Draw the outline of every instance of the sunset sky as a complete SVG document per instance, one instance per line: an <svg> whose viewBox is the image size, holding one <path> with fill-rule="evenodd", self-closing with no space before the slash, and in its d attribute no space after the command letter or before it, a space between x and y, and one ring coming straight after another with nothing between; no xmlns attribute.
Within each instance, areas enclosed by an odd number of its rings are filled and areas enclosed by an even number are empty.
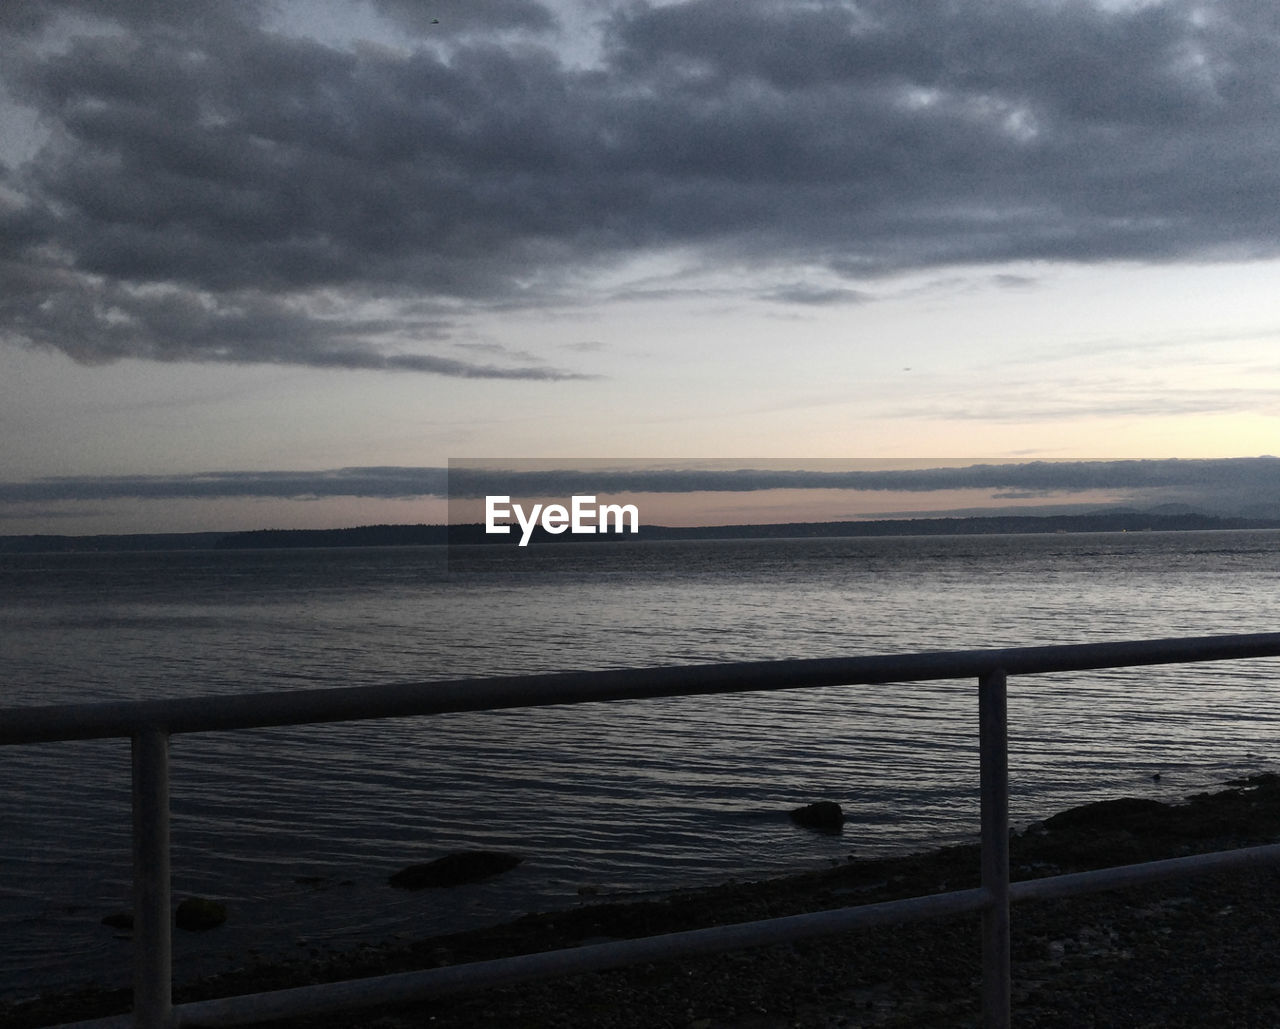
<svg viewBox="0 0 1280 1029"><path fill-rule="evenodd" d="M1209 3L1070 0L799 2L795 0L405 0L185 3L156 0L18 0L0 8L0 534L304 527L441 519L442 497L429 486L452 457L634 458L849 459L1252 458L1280 451L1280 6L1248 0ZM986 487L942 503L958 509L1008 488Z"/></svg>

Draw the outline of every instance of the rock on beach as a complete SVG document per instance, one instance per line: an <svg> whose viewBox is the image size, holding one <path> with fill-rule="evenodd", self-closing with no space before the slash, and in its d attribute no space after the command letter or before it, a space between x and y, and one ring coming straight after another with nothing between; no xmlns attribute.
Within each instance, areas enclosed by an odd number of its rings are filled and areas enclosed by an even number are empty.
<svg viewBox="0 0 1280 1029"><path fill-rule="evenodd" d="M227 918L227 908L221 903L203 897L193 897L183 900L178 906L175 913L175 923L177 928L189 931L205 931L223 924Z"/></svg>
<svg viewBox="0 0 1280 1029"><path fill-rule="evenodd" d="M523 859L518 856L501 852L470 851L450 854L430 862L408 866L389 876L388 883L395 888L411 890L436 887L449 887L476 882L491 878L510 870L520 864Z"/></svg>

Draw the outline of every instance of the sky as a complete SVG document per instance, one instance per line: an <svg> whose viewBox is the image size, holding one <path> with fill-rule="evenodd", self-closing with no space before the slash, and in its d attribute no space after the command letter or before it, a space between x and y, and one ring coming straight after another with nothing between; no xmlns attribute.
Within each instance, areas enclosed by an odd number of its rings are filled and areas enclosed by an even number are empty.
<svg viewBox="0 0 1280 1029"><path fill-rule="evenodd" d="M995 464L1068 458L1192 462L1204 497L1223 466L1272 476L1273 464L1221 465L1280 452L1280 7L1262 1L1027 0L812 2L805 0L239 0L9 0L0 11L0 535L331 526L441 520L440 474L458 458L701 460L814 469L821 460L955 458ZM1009 500L1009 485L934 502L934 509ZM912 496L875 491L876 510L912 510ZM774 521L800 498L773 492ZM1095 501L1057 489L1040 502Z"/></svg>

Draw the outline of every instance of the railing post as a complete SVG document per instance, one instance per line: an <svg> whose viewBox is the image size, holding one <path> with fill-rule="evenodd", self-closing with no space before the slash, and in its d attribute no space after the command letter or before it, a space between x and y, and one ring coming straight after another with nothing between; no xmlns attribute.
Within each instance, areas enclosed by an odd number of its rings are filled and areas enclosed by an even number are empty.
<svg viewBox="0 0 1280 1029"><path fill-rule="evenodd" d="M135 976L134 981L134 1023L141 1029L160 1029L169 1025L172 1017L172 982L170 878L169 735L164 728L150 726L137 730L132 737L132 778Z"/></svg>
<svg viewBox="0 0 1280 1029"><path fill-rule="evenodd" d="M1002 668L983 673L979 680L980 759L982 886L989 899L982 918L983 1000L983 1018L985 1029L1008 1029L1011 1023L1011 980L1009 902L1009 843L1006 673Z"/></svg>

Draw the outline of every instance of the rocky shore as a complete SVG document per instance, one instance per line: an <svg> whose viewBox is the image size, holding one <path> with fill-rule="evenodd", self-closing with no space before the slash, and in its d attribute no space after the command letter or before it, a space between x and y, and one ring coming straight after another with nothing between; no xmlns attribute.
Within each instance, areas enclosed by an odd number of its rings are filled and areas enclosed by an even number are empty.
<svg viewBox="0 0 1280 1029"><path fill-rule="evenodd" d="M715 956L563 978L402 1007L272 1023L277 1026L472 1029L664 1029L781 1029L785 1027L953 1027L979 1024L979 941L976 915ZM1207 876L1053 902L1026 902L1013 910L1014 1024L1029 1027L1259 1027L1280 1025L1280 871L1279 867ZM254 966L184 985L177 991L178 1002L401 971L965 888L978 884L977 846L960 846L900 858L853 861L821 872L675 893L662 901L599 904L523 918L496 928L352 951L308 961ZM1280 777L1265 774L1173 806L1146 800L1104 801L1065 812L1018 833L1011 842L1015 880L1280 840ZM88 990L0 1008L0 1026L25 1029L128 1010L127 992Z"/></svg>

